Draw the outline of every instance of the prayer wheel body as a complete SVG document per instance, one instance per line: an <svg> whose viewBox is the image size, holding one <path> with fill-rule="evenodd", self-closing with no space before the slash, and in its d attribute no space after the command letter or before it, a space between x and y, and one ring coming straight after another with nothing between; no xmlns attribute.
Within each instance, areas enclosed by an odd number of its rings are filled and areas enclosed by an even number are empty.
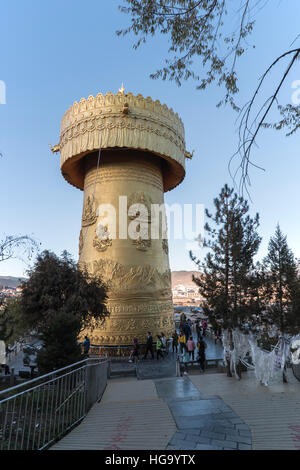
<svg viewBox="0 0 300 470"><path fill-rule="evenodd" d="M164 193L181 183L185 175L185 159L186 155L183 124L178 115L158 101L120 92L82 99L71 106L62 119L60 141L53 151L61 151L61 173L69 183L84 191L82 221L79 243L79 266L86 267L91 274L101 276L108 287L107 308L110 314L103 326L83 333L89 335L92 345L130 345L134 336L143 343L149 330L154 337L162 332L169 338L174 328L174 312L172 300L171 281L166 233L163 229L164 214Z"/></svg>

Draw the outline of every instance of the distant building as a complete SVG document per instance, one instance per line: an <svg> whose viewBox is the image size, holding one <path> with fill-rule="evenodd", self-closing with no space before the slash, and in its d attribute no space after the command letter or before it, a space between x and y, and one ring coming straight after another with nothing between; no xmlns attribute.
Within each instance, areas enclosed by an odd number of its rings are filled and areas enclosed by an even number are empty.
<svg viewBox="0 0 300 470"><path fill-rule="evenodd" d="M175 285L172 290L173 302L176 305L185 305L187 306L193 304L199 304L200 301L203 300L200 295L198 287L193 285L190 285L190 281L189 280L189 285L185 285L181 284Z"/></svg>

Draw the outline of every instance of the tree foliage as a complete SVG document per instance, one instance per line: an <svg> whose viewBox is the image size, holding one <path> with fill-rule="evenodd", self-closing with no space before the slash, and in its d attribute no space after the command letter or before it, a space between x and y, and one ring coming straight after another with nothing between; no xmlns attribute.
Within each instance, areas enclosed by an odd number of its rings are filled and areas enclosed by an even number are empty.
<svg viewBox="0 0 300 470"><path fill-rule="evenodd" d="M86 271L78 269L76 264L67 252L64 252L60 258L47 250L39 254L33 268L28 271L29 279L25 281L21 284L22 289L21 306L25 320L29 327L38 331L51 323L54 313L62 311L79 316L81 320L81 325L82 329L101 324L108 315L105 304L106 294L106 287L100 278L93 277Z"/></svg>
<svg viewBox="0 0 300 470"><path fill-rule="evenodd" d="M3 340L12 344L28 333L28 327L24 322L20 305L20 298L9 298L7 299L3 299L0 303L0 340Z"/></svg>
<svg viewBox="0 0 300 470"><path fill-rule="evenodd" d="M298 277L296 263L292 251L289 249L286 238L278 225L274 235L270 240L268 249L268 253L264 260L264 268L266 273L265 280L263 284L264 296L268 303L267 316L269 322L276 325L280 329L282 333L297 333L300 326L300 312L299 295L300 283Z"/></svg>
<svg viewBox="0 0 300 470"><path fill-rule="evenodd" d="M99 277L93 277L86 271L80 270L66 251L59 257L49 251L45 251L38 256L34 266L29 272L29 279L22 283L22 294L20 300L23 320L27 327L39 333L43 342L43 349L38 353L37 362L40 373L45 373L70 364L82 359L80 347L78 343L78 336L83 329L95 327L103 323L109 314L105 306L106 294L106 286Z"/></svg>
<svg viewBox="0 0 300 470"><path fill-rule="evenodd" d="M233 97L238 91L236 67L237 60L249 47L247 39L253 29L254 23L250 18L250 7L254 5L258 6L261 0L247 0L241 4L239 9L228 0L126 0L128 7L120 6L121 11L131 16L131 24L127 29L117 31L118 35L125 35L131 32L140 37L134 46L136 48L145 43L148 36L154 36L157 32L168 37L170 44L169 55L165 62L165 66L151 74L151 78L173 79L180 87L183 81L192 78L198 82L197 89L204 89L215 80L218 85L223 85L226 91L225 102L229 102L236 108ZM225 21L227 16L234 16L238 23L237 29L229 32ZM202 62L202 68L198 67L195 71L194 61L198 56Z"/></svg>
<svg viewBox="0 0 300 470"><path fill-rule="evenodd" d="M9 318L7 314L7 310L5 305L3 301L1 299L0 304L0 340L7 342L8 339L10 339L13 333L13 329L11 325L10 326Z"/></svg>
<svg viewBox="0 0 300 470"><path fill-rule="evenodd" d="M79 316L73 315L64 311L53 311L51 315L52 320L42 330L43 348L38 352L37 359L37 366L40 375L56 370L81 360L84 358L81 351L81 347L77 340L78 334L81 327L81 321Z"/></svg>
<svg viewBox="0 0 300 470"><path fill-rule="evenodd" d="M280 130L285 129L287 130L286 137L290 136L296 132L297 132L300 127L300 105L288 104L284 106L282 105L278 105L279 112L283 118L279 121L273 124L268 123L264 123L264 128L272 128L276 130Z"/></svg>
<svg viewBox="0 0 300 470"><path fill-rule="evenodd" d="M240 173L240 193L246 190L248 194L249 178L249 167L261 168L253 162L252 151L256 144L258 133L262 128L271 127L277 130L288 128L287 136L294 134L299 128L300 104L279 104L279 94L285 83L287 78L300 56L300 47L293 47L277 56L261 75L257 88L253 91L252 96L244 106L237 105L236 96L239 90L237 60L255 45L249 44L249 37L254 28L256 14L267 4L269 0L243 0L239 1L221 0L124 0L128 6L120 6L121 11L130 16L131 24L127 29L117 31L118 35L132 33L139 37L134 47L138 47L150 37L159 34L166 36L170 44L165 65L149 76L155 79L159 78L173 80L180 86L185 79L194 78L197 82L197 89L205 89L214 82L225 88L225 97L218 105L229 102L235 110L239 111L238 126L239 139L236 150L230 162L230 167L237 156L239 162L232 173L235 180ZM262 100L263 105L259 105L259 98L267 77L280 67L279 76L273 80L271 94ZM268 119L271 109L276 105L281 115L281 121L269 123ZM298 35L294 42L298 41Z"/></svg>
<svg viewBox="0 0 300 470"><path fill-rule="evenodd" d="M213 222L213 226L206 224L205 229L208 236L204 244L209 250L203 262L197 259L191 254L192 258L196 263L200 271L199 277L193 277L194 281L199 287L199 291L206 301L207 311L212 321L221 320L224 328L230 328L240 326L244 317L248 315L252 307L258 300L257 280L253 274L254 269L253 258L259 247L261 239L258 234L259 218L258 214L252 219L248 213L249 209L247 201L238 195L226 184L222 189L219 197L214 199L215 213L211 215L206 209L206 216Z"/></svg>

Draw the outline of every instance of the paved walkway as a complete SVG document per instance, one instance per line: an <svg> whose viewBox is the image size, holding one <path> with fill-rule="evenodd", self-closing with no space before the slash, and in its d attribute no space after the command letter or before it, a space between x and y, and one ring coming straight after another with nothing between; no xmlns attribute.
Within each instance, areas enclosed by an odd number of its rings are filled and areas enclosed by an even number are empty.
<svg viewBox="0 0 300 470"><path fill-rule="evenodd" d="M241 382L224 374L207 374L140 381L135 378L114 379L109 381L101 403L95 404L83 422L69 434L51 448L55 450L64 449L126 449L209 450L234 449L241 450L300 449L300 384L289 372L289 384L275 383L267 387L260 385L251 372L244 373Z"/></svg>
<svg viewBox="0 0 300 470"><path fill-rule="evenodd" d="M281 382L274 383L267 387L259 384L256 380L252 372L244 373L241 381L228 377L224 374L219 374L196 376L192 376L191 380L201 393L213 393L218 395L250 427L252 435L252 445L254 450L268 450L275 449L277 450L300 449L300 382L295 379L290 369L288 369L288 377L289 383L285 384Z"/></svg>
<svg viewBox="0 0 300 470"><path fill-rule="evenodd" d="M162 450L166 448L176 430L176 426L170 411L166 403L158 397L153 380L138 381L136 378L112 379L108 385L101 402L94 405L82 423L69 434L50 449L57 450L100 450L109 449L124 450L153 449Z"/></svg>
<svg viewBox="0 0 300 470"><path fill-rule="evenodd" d="M153 379L167 377L176 377L176 353L169 352L163 359L156 360L156 353L154 359L146 358L148 359L140 359L137 364L137 375L138 379Z"/></svg>
<svg viewBox="0 0 300 470"><path fill-rule="evenodd" d="M164 379L139 381L134 378L115 379L110 381L100 403L94 405L82 423L69 434L50 449L57 450L109 450L136 450L141 449L148 450L229 449L251 449L251 434L248 427L219 397L202 395L193 384L188 377L173 377Z"/></svg>
<svg viewBox="0 0 300 470"><path fill-rule="evenodd" d="M209 450L234 449L239 450L300 449L300 383L293 375L291 369L287 369L289 383L275 382L268 387L259 384L252 371L244 372L240 381L220 373L189 374L183 377L174 377L174 358L171 353L166 361L158 361L151 359L141 362L140 375L144 380L139 380L135 377L110 380L100 403L95 404L81 424L50 449L57 450L63 449L162 450ZM207 338L209 356L214 357L220 353L222 347ZM162 378L160 374L170 376Z"/></svg>

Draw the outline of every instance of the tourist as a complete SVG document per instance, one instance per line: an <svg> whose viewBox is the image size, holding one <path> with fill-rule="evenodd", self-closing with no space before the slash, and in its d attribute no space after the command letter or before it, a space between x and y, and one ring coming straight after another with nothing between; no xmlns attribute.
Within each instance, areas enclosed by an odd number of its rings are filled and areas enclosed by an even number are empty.
<svg viewBox="0 0 300 470"><path fill-rule="evenodd" d="M183 353L183 349L186 342L186 338L184 333L181 329L179 334L178 341L178 342L180 346L180 351L181 355Z"/></svg>
<svg viewBox="0 0 300 470"><path fill-rule="evenodd" d="M193 338L191 335L190 337L186 344L189 355L189 359L193 358L192 359L194 362L194 351L196 348L195 341L194 343Z"/></svg>
<svg viewBox="0 0 300 470"><path fill-rule="evenodd" d="M206 357L205 350L207 346L201 335L197 344L198 350L198 357L200 365L200 370L205 371L205 365Z"/></svg>
<svg viewBox="0 0 300 470"><path fill-rule="evenodd" d="M90 341L88 337L89 336L85 336L85 341L83 343L84 353L87 357L88 356L90 348Z"/></svg>
<svg viewBox="0 0 300 470"><path fill-rule="evenodd" d="M184 312L181 312L180 319L180 323L183 324L184 324L184 323L186 319L186 314L185 316Z"/></svg>
<svg viewBox="0 0 300 470"><path fill-rule="evenodd" d="M207 327L207 321L205 318L202 323L203 336L205 336Z"/></svg>
<svg viewBox="0 0 300 470"><path fill-rule="evenodd" d="M152 359L154 359L153 343L153 339L150 331L148 331L147 336L146 344L146 348L145 355L144 354L143 359L146 359L147 356L149 351L150 351Z"/></svg>
<svg viewBox="0 0 300 470"><path fill-rule="evenodd" d="M134 358L134 361L139 358L139 345L138 340L137 338L133 338L133 347L130 354L130 357L128 362L132 363Z"/></svg>
<svg viewBox="0 0 300 470"><path fill-rule="evenodd" d="M167 341L166 337L162 331L161 336L162 347L161 350L162 348L162 353L166 355L168 354L167 347Z"/></svg>
<svg viewBox="0 0 300 470"><path fill-rule="evenodd" d="M196 328L197 340L198 342L201 335L201 327L198 319L196 322Z"/></svg>
<svg viewBox="0 0 300 470"><path fill-rule="evenodd" d="M188 373L188 369L187 365L190 359L189 358L189 353L186 344L184 344L183 347L182 361L184 365L184 375L187 375Z"/></svg>
<svg viewBox="0 0 300 470"><path fill-rule="evenodd" d="M159 360L159 357L162 357L163 360L164 358L161 348L162 350L162 343L160 335L157 335L156 347L157 355L157 360Z"/></svg>
<svg viewBox="0 0 300 470"><path fill-rule="evenodd" d="M176 331L175 331L172 336L172 350L173 354L175 351L177 354L178 342L178 335Z"/></svg>
<svg viewBox="0 0 300 470"><path fill-rule="evenodd" d="M218 324L217 324L215 332L215 343L216 345L217 341L220 341L221 345L222 343L222 330L220 325Z"/></svg>
<svg viewBox="0 0 300 470"><path fill-rule="evenodd" d="M186 343L191 335L191 329L187 321L186 321L183 326L182 329L185 335L186 339L186 341L185 341Z"/></svg>

